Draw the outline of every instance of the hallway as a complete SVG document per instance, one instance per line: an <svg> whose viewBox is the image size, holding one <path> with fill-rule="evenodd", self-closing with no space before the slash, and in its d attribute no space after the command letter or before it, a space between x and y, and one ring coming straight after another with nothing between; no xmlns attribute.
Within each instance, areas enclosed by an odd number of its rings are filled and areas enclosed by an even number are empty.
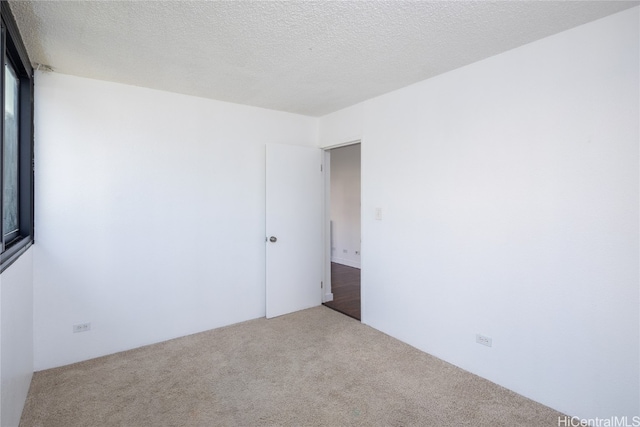
<svg viewBox="0 0 640 427"><path fill-rule="evenodd" d="M333 300L324 304L326 306L361 321L361 313L360 286L361 273L360 269L351 267L344 265L335 263L331 263L331 272Z"/></svg>

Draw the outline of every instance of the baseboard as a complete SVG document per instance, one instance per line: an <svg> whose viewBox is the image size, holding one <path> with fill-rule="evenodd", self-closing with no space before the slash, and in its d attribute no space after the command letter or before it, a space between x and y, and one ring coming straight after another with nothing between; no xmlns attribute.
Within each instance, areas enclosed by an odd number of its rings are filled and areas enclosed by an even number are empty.
<svg viewBox="0 0 640 427"><path fill-rule="evenodd" d="M324 294L323 302L328 302L333 301L333 293L329 292Z"/></svg>
<svg viewBox="0 0 640 427"><path fill-rule="evenodd" d="M332 262L344 265L351 267L360 269L362 267L361 266L360 262L342 258L336 257L332 257L331 262Z"/></svg>

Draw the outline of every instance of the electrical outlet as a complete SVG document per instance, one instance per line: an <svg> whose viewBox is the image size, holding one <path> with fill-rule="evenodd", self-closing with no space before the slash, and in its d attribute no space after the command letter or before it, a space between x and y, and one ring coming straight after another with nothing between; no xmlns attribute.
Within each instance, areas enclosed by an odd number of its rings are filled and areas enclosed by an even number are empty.
<svg viewBox="0 0 640 427"><path fill-rule="evenodd" d="M480 334L476 334L476 343L487 346L488 347L492 347L492 340L490 337L484 336Z"/></svg>
<svg viewBox="0 0 640 427"><path fill-rule="evenodd" d="M382 208L378 207L376 208L375 209L375 220L382 220Z"/></svg>
<svg viewBox="0 0 640 427"><path fill-rule="evenodd" d="M73 325L73 333L85 332L91 330L91 323L83 323L81 324L77 324Z"/></svg>
<svg viewBox="0 0 640 427"><path fill-rule="evenodd" d="M344 248L343 253L347 254L345 253L348 253L348 251L349 250L345 249Z"/></svg>

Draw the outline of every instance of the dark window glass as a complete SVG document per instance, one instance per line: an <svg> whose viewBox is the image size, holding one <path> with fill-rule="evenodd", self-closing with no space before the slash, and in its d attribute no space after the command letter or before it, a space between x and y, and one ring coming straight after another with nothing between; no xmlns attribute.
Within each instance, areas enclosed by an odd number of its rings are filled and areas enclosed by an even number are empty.
<svg viewBox="0 0 640 427"><path fill-rule="evenodd" d="M0 271L1 273L33 243L33 102L33 69L7 1L0 1L0 87L1 91L0 102L5 111L0 116Z"/></svg>

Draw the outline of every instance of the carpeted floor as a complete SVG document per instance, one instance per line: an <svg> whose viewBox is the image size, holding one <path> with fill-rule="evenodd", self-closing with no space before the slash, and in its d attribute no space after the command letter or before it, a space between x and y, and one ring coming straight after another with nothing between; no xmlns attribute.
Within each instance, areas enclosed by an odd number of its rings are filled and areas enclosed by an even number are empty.
<svg viewBox="0 0 640 427"><path fill-rule="evenodd" d="M528 427L557 426L559 413L406 345L355 320L323 306L269 320L259 319L59 368L35 373L20 426L68 427L79 426L347 426L524 426Z"/></svg>

